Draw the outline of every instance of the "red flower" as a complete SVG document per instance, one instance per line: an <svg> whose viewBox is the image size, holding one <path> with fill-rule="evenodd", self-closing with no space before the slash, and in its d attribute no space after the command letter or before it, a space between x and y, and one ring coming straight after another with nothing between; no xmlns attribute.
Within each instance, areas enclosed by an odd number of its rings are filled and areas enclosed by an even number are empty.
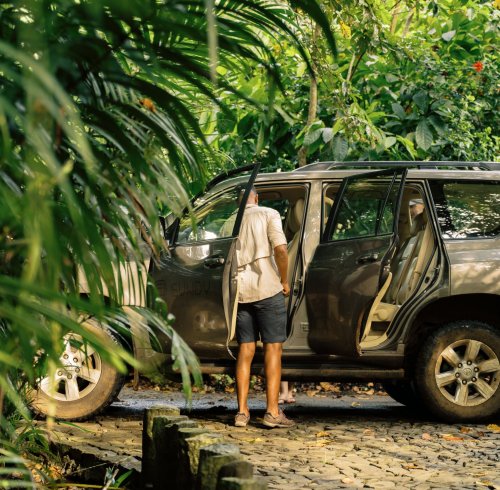
<svg viewBox="0 0 500 490"><path fill-rule="evenodd" d="M474 62L472 66L475 71L479 73L480 72L484 69L484 64L480 61Z"/></svg>

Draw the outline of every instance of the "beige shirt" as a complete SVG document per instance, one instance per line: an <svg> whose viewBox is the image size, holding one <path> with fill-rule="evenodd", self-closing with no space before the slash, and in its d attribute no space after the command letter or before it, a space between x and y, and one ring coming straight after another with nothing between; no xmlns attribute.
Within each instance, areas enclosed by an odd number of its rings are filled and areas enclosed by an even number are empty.
<svg viewBox="0 0 500 490"><path fill-rule="evenodd" d="M273 209L252 204L246 206L242 221L237 247L238 279L238 302L245 303L257 301L271 297L282 291L280 276L273 256L274 248L280 245L286 245L287 241L282 229L281 219L279 213Z"/></svg>

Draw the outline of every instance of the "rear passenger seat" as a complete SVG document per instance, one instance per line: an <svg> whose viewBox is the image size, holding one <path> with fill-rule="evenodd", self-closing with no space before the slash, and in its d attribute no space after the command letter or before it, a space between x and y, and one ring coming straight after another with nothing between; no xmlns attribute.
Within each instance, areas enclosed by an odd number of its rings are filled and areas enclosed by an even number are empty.
<svg viewBox="0 0 500 490"><path fill-rule="evenodd" d="M366 347L386 337L385 333L376 335L371 332L372 322L391 322L401 306L418 286L420 278L431 258L434 248L434 241L431 227L428 223L426 210L413 218L409 236L402 245L392 262L391 271L384 285L375 299L366 322L366 327L362 339Z"/></svg>

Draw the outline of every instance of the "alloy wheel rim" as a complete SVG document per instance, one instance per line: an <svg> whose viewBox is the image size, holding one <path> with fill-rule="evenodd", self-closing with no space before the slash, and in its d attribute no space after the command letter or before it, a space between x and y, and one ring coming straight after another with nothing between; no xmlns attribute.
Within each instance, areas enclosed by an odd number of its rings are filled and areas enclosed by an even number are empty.
<svg viewBox="0 0 500 490"><path fill-rule="evenodd" d="M435 368L435 380L438 388L444 397L457 405L467 407L480 405L490 399L496 392L500 383L500 362L494 351L486 344L480 341L472 339L462 339L447 346L439 355Z"/></svg>
<svg viewBox="0 0 500 490"><path fill-rule="evenodd" d="M102 372L102 362L101 357L90 344L86 343L80 335L74 334L69 334L64 337L64 350L59 359L61 366L57 368L52 376L47 376L39 380L39 388L49 397L59 401L67 402L76 401L86 396L94 390L100 379Z"/></svg>

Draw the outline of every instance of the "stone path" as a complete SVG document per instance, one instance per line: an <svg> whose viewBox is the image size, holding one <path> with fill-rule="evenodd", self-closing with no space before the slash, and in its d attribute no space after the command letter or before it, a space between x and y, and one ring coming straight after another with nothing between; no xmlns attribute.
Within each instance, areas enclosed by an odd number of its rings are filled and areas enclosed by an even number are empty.
<svg viewBox="0 0 500 490"><path fill-rule="evenodd" d="M447 425L417 416L387 397L366 397L318 398L299 393L296 404L286 411L298 423L293 429L267 429L262 424L264 397L260 393L251 399L252 421L247 428L233 428L232 421L235 405L234 395L212 394L195 395L193 410L188 414L202 426L222 434L230 441L239 444L241 452L254 465L256 473L266 479L270 489L397 488L426 489L434 488L451 489L485 488L500 489L500 428L494 424L476 425ZM54 436L84 452L92 451L111 462L119 463L124 467L140 469L142 414L144 408L162 403L186 407L181 394L150 391L134 392L126 387L120 396L122 401L115 403L104 416L93 422L77 424L81 428L57 424Z"/></svg>

